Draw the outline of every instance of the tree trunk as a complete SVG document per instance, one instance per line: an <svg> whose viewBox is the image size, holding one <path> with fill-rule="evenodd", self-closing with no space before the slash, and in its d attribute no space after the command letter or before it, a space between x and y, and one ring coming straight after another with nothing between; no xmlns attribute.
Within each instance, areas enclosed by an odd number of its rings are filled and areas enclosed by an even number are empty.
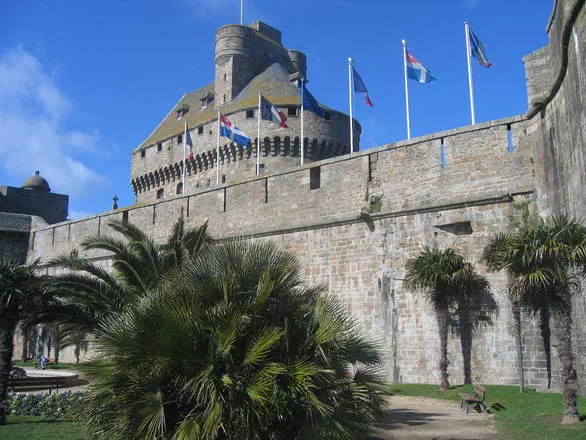
<svg viewBox="0 0 586 440"><path fill-rule="evenodd" d="M524 391L524 378L523 355L522 335L521 318L521 305L517 298L511 297L512 308L512 312L515 325L515 331L517 354L517 366L519 374L520 392L523 393Z"/></svg>
<svg viewBox="0 0 586 440"><path fill-rule="evenodd" d="M440 361L439 366L440 370L441 384L440 389L445 391L449 388L448 373L447 369L448 365L448 326L449 312L447 308L444 310L438 310L436 314L440 339Z"/></svg>
<svg viewBox="0 0 586 440"><path fill-rule="evenodd" d="M17 322L10 320L0 318L0 426L6 424L6 420L8 405L7 396L8 398L8 386L9 374L12 367L13 345L13 338Z"/></svg>
<svg viewBox="0 0 586 440"><path fill-rule="evenodd" d="M562 424L569 424L578 423L580 420L577 403L577 392L578 386L577 373L573 365L572 342L572 322L571 309L560 318L561 331L560 339L558 343L558 353L560 361L561 371L561 386L565 401L565 407L564 416L562 420Z"/></svg>
<svg viewBox="0 0 586 440"><path fill-rule="evenodd" d="M59 362L60 352L60 341L54 341L54 358L56 366Z"/></svg>
<svg viewBox="0 0 586 440"><path fill-rule="evenodd" d="M540 311L540 329L544 347L544 351L546 358L547 380L547 388L549 389L551 386L552 373L551 354L551 333L550 329L549 320L550 315L548 307L541 307L539 313Z"/></svg>

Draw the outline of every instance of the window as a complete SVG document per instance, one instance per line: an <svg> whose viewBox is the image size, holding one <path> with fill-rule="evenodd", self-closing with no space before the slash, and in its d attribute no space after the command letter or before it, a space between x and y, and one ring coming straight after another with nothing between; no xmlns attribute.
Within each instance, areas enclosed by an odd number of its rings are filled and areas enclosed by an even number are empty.
<svg viewBox="0 0 586 440"><path fill-rule="evenodd" d="M226 183L226 176L224 175L222 175L222 183Z"/></svg>
<svg viewBox="0 0 586 440"><path fill-rule="evenodd" d="M324 112L324 119L328 121L331 120L331 114L328 112Z"/></svg>
<svg viewBox="0 0 586 440"><path fill-rule="evenodd" d="M141 153L141 158L145 158L146 154L146 150L142 150Z"/></svg>
<svg viewBox="0 0 586 440"><path fill-rule="evenodd" d="M124 211L123 213L123 217L122 220L123 224L128 224L129 219L129 215L128 211Z"/></svg>
<svg viewBox="0 0 586 440"><path fill-rule="evenodd" d="M180 144L183 142L183 134L179 134L177 137L177 143Z"/></svg>
<svg viewBox="0 0 586 440"><path fill-rule="evenodd" d="M288 116L297 116L298 114L298 107L294 106L290 106L289 108L288 106Z"/></svg>
<svg viewBox="0 0 586 440"><path fill-rule="evenodd" d="M316 167L310 168L310 190L312 190L319 189L321 184L321 167L317 166L319 167Z"/></svg>
<svg viewBox="0 0 586 440"><path fill-rule="evenodd" d="M223 98L223 103L226 103L226 96L224 93Z"/></svg>
<svg viewBox="0 0 586 440"><path fill-rule="evenodd" d="M162 188L158 190L156 196L157 200L160 200L164 198L164 188L163 190Z"/></svg>
<svg viewBox="0 0 586 440"><path fill-rule="evenodd" d="M157 151L160 152L162 151L162 143L158 143L157 146Z"/></svg>
<svg viewBox="0 0 586 440"><path fill-rule="evenodd" d="M203 126L199 126L198 129L197 133L199 134L197 135L203 135L204 128Z"/></svg>
<svg viewBox="0 0 586 440"><path fill-rule="evenodd" d="M183 194L183 183L181 182L179 182L176 187L176 194Z"/></svg>
<svg viewBox="0 0 586 440"><path fill-rule="evenodd" d="M207 186L210 186L211 185L211 181L209 178L207 181Z"/></svg>
<svg viewBox="0 0 586 440"><path fill-rule="evenodd" d="M227 79L227 75L228 74L224 73L224 81L228 80Z"/></svg>
<svg viewBox="0 0 586 440"><path fill-rule="evenodd" d="M246 111L246 118L249 119L254 118L254 110L252 109L250 109Z"/></svg>

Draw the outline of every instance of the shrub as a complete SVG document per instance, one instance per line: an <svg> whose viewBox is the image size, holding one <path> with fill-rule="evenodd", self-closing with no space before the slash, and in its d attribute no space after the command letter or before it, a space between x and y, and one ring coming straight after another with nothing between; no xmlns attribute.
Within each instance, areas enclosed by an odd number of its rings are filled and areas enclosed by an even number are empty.
<svg viewBox="0 0 586 440"><path fill-rule="evenodd" d="M12 415L52 417L69 417L74 409L75 410L86 393L82 393L64 392L66 393L44 394L37 395L25 394L17 394L9 397L9 410Z"/></svg>

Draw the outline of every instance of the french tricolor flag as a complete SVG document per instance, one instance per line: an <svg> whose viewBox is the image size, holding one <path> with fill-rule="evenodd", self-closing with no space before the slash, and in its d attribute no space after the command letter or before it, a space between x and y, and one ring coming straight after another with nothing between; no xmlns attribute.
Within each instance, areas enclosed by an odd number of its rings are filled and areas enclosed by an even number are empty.
<svg viewBox="0 0 586 440"><path fill-rule="evenodd" d="M414 55L406 51L406 62L408 77L412 79L421 83L428 83L438 79L431 74L431 73Z"/></svg>

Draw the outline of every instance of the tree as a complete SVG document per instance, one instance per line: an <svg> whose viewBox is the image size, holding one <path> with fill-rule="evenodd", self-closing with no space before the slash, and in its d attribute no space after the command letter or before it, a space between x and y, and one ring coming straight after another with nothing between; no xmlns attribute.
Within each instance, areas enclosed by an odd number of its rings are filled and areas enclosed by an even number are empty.
<svg viewBox="0 0 586 440"><path fill-rule="evenodd" d="M165 244L159 245L136 226L117 221L108 222L108 226L121 235L122 240L111 236L90 236L81 243L81 248L86 251L100 251L112 254L112 268L111 273L98 264L79 256L77 252L53 259L50 264L65 269L62 273L49 279L48 284L51 288L64 294L74 303L84 310L86 315L77 322L77 330L82 333L92 332L100 323L103 318L113 313L121 313L129 305L134 303L158 284L159 280L186 258L192 258L204 249L210 242L207 232L207 222L198 228L186 229L183 216L180 216ZM69 324L75 323L72 319Z"/></svg>
<svg viewBox="0 0 586 440"><path fill-rule="evenodd" d="M449 387L448 372L448 336L450 313L450 309L456 309L466 302L470 303L478 295L487 296L491 290L488 281L476 272L474 266L453 248L440 249L435 247L424 247L419 256L408 260L406 264L406 288L421 292L433 307L436 315L440 344L440 361L439 366L441 378L441 389L446 391Z"/></svg>
<svg viewBox="0 0 586 440"><path fill-rule="evenodd" d="M88 423L91 432L109 440L152 439L260 439L267 440L304 439L363 439L384 409L388 388L378 375L381 359L378 349L362 335L354 321L335 297L325 296L322 287L309 287L303 284L303 269L295 254L278 250L272 243L234 241L209 247L205 252L184 261L139 301L119 314L110 314L96 333L95 342L99 353L109 366L98 368L80 419Z"/></svg>
<svg viewBox="0 0 586 440"><path fill-rule="evenodd" d="M534 310L545 310L558 318L561 332L557 348L561 369L561 383L565 401L565 411L562 423L575 423L579 421L577 402L577 373L573 365L571 332L572 326L572 296L577 290L580 278L586 277L584 269L586 258L586 227L579 221L563 215L546 218L534 218L529 220L515 232L491 237L484 252L484 259L492 270L503 270L507 273L513 298L519 303L527 305Z"/></svg>
<svg viewBox="0 0 586 440"><path fill-rule="evenodd" d="M9 374L12 367L12 359L14 350L13 339L16 328L20 320L32 318L41 319L49 313L52 306L57 306L54 299L48 291L38 288L34 283L38 279L35 273L36 265L19 265L3 261L0 264L0 425L4 425L6 421L6 416L8 385Z"/></svg>

